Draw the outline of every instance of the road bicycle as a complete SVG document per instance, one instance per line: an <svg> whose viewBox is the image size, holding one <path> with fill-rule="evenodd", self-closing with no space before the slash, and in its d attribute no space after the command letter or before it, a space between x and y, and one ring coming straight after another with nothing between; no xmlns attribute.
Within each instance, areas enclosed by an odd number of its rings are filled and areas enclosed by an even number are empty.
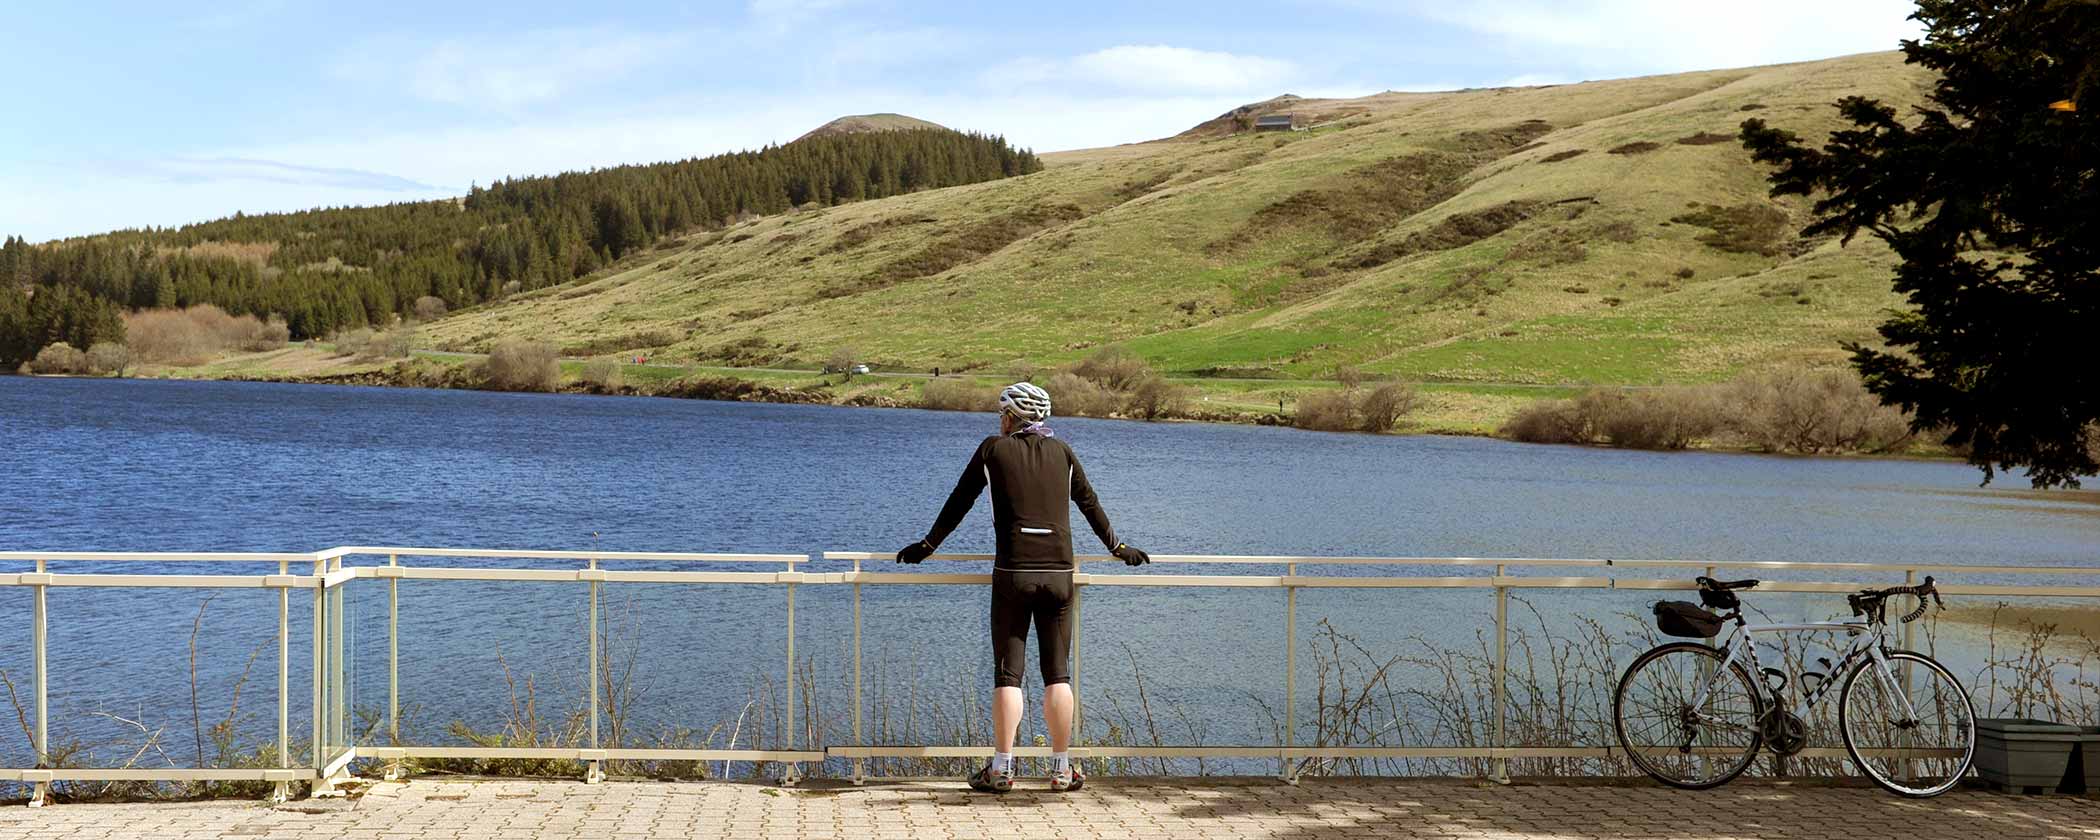
<svg viewBox="0 0 2100 840"><path fill-rule="evenodd" d="M1882 788L1909 797L1934 797L1959 783L1970 766L1976 741L1974 708L1968 693L1946 668L1925 654L1889 647L1885 637L1887 599L1903 595L1918 602L1900 621L1913 622L1941 600L1930 576L1920 585L1861 591L1847 596L1854 618L1848 621L1774 624L1748 624L1737 591L1756 588L1758 580L1719 581L1697 577L1702 604L1668 600L1655 605L1658 627L1666 634L1707 640L1669 642L1644 652L1626 669L1614 697L1614 724L1624 753L1646 774L1675 788L1704 789L1724 784L1746 771L1762 748L1784 757L1807 747L1809 714L1835 684L1838 688L1838 721L1847 754L1857 767ZM1756 636L1761 633L1837 631L1849 636L1838 663L1820 659L1825 671L1793 673L1760 665ZM1735 625L1720 647L1710 644L1724 624Z"/></svg>

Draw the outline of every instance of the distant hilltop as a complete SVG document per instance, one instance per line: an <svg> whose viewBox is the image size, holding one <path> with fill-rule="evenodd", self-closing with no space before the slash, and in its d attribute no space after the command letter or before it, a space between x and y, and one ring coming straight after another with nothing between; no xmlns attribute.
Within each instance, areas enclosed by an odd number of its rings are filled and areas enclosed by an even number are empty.
<svg viewBox="0 0 2100 840"><path fill-rule="evenodd" d="M896 113L877 113L845 116L835 119L804 134L798 140L846 134L918 129L945 129L946 127L936 123Z"/></svg>

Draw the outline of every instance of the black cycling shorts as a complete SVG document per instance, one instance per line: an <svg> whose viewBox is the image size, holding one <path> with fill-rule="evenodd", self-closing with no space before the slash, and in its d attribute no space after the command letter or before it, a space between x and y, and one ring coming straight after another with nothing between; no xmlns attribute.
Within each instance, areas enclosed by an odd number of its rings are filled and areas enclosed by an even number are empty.
<svg viewBox="0 0 2100 840"><path fill-rule="evenodd" d="M1026 669L1025 658L1027 637L1031 620L1038 636L1039 666L1045 686L1070 682L1069 655L1071 636L1070 618L1076 586L1070 571L1026 572L995 570L993 574L990 621L995 670L995 686L1020 688Z"/></svg>

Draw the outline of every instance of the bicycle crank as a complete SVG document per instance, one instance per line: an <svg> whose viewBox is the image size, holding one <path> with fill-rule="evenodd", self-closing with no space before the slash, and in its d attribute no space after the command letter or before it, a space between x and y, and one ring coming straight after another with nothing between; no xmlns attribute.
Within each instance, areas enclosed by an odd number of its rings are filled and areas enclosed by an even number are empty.
<svg viewBox="0 0 2100 840"><path fill-rule="evenodd" d="M1796 754L1806 747L1808 741L1806 724L1800 717L1786 710L1775 708L1770 710L1760 722L1760 729L1767 749L1776 755L1789 756Z"/></svg>

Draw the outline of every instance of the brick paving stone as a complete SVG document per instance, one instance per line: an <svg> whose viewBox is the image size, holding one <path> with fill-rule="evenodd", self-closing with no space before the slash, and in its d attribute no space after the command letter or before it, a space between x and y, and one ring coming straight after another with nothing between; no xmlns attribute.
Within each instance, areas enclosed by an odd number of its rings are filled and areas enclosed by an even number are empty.
<svg viewBox="0 0 2100 840"><path fill-rule="evenodd" d="M327 838L488 840L533 837L654 837L819 838L1133 838L1137 840L1193 840L1438 837L1471 840L1641 840L1696 836L1727 840L1799 839L1897 835L1916 840L1965 840L1989 837L2100 840L2100 799L2056 796L2009 796L1964 789L1933 800L1905 800L1868 788L1740 782L1714 791L1683 792L1642 785L1549 784L1500 786L1448 780L1309 780L1297 787L1248 780L1094 780L1084 792L1066 796L1028 788L1000 798L971 793L954 783L812 786L792 790L733 783L674 783L420 780L374 785L351 807L311 812L271 809L253 802L63 804L41 809L0 807L0 837L45 840Z"/></svg>

